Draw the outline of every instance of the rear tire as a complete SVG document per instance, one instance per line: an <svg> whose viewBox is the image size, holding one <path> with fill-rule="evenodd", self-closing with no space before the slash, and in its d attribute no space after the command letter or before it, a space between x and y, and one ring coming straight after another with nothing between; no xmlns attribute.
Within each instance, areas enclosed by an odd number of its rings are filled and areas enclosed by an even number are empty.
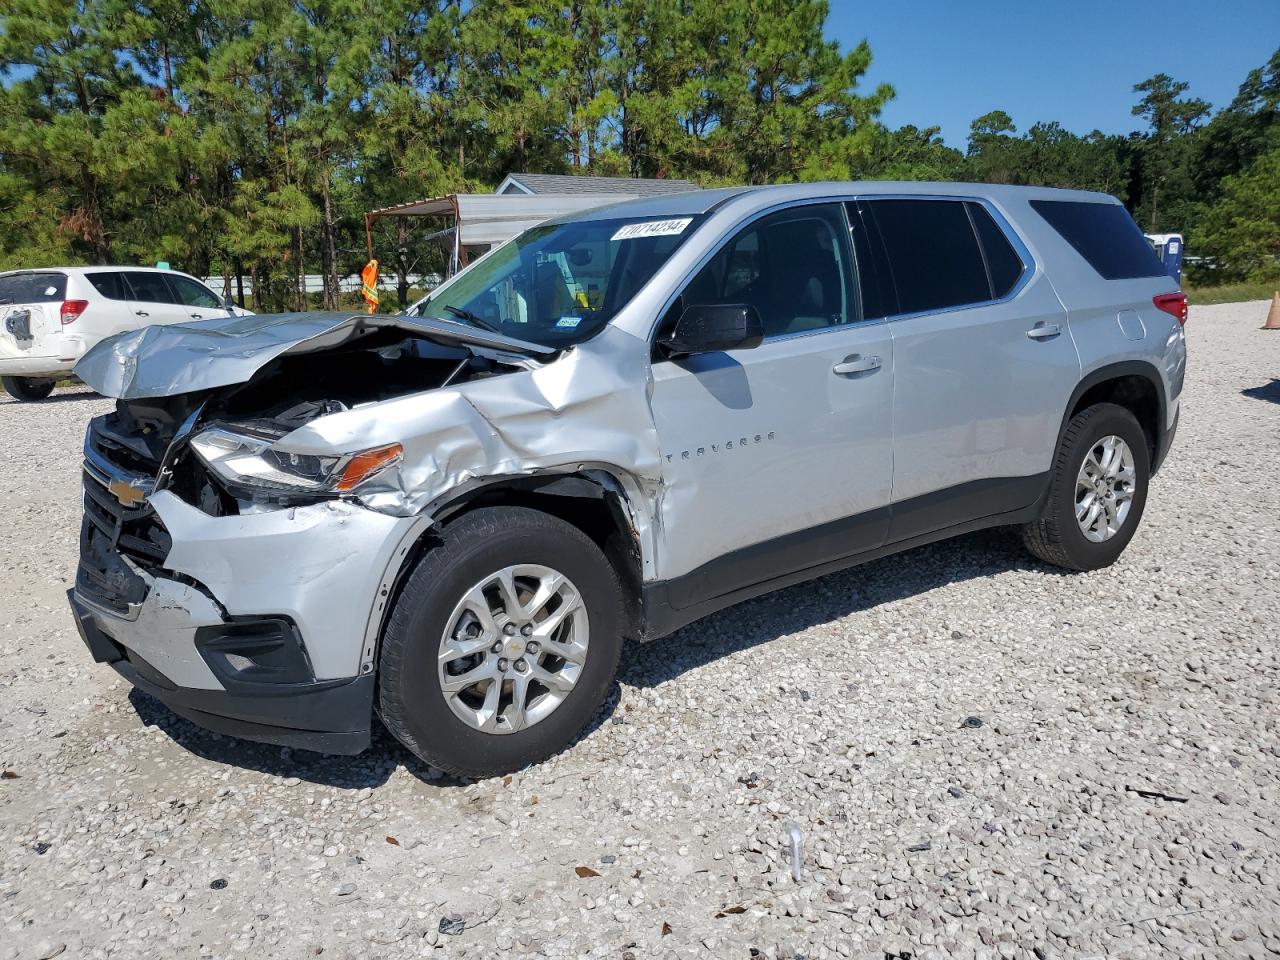
<svg viewBox="0 0 1280 960"><path fill-rule="evenodd" d="M56 383L55 379L4 376L0 378L4 388L14 399L25 402L41 401L48 398L53 391Z"/></svg>
<svg viewBox="0 0 1280 960"><path fill-rule="evenodd" d="M382 639L379 682L380 715L389 731L408 749L429 764L454 775L479 778L510 772L541 761L567 747L602 704L616 673L624 626L621 583L615 570L599 547L579 529L551 515L521 507L482 507L464 515L443 529L443 541L421 556L393 607ZM539 607L535 599L545 593L552 598ZM557 626L547 626L559 611Z"/></svg>
<svg viewBox="0 0 1280 960"><path fill-rule="evenodd" d="M1146 435L1132 412L1121 406L1105 403L1086 408L1071 419L1062 437L1053 466L1049 495L1042 516L1022 527L1023 542L1031 553L1046 563L1082 572L1102 568L1115 562L1134 535L1143 514L1150 475L1150 450Z"/></svg>

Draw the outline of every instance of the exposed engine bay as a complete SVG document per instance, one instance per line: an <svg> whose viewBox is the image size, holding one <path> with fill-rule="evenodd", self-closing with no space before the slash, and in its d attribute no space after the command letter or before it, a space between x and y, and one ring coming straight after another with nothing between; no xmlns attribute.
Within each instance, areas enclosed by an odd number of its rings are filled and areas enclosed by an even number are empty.
<svg viewBox="0 0 1280 960"><path fill-rule="evenodd" d="M117 409L94 423L88 440L107 460L139 476L154 478L154 490L167 489L213 517L312 502L334 495L319 482L321 458L292 456L279 466L309 482L292 491L267 491L223 477L212 465L201 437L247 437L261 442L261 456L277 440L319 418L356 409L363 405L505 374L524 368L519 357L500 358L491 352L464 345L443 345L425 337L405 336L405 330L389 326L325 351L283 355L269 362L245 383L164 397L117 400Z"/></svg>

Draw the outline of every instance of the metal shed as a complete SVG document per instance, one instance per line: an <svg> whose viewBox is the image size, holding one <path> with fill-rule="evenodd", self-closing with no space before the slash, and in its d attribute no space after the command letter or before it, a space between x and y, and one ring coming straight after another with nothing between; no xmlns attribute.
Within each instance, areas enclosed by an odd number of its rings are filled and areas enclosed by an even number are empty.
<svg viewBox="0 0 1280 960"><path fill-rule="evenodd" d="M573 212L640 197L699 189L688 180L644 180L640 179L528 174L509 174L492 194L457 194L415 201L365 213L366 235L369 257L373 257L372 225L376 219L388 217L439 217L453 222L425 238L445 240L451 247L447 275L451 274L492 247L543 221Z"/></svg>

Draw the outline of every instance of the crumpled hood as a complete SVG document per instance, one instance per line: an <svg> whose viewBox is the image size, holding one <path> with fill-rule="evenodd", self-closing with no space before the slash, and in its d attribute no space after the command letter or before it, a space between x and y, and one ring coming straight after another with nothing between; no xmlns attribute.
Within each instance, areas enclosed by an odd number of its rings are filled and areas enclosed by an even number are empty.
<svg viewBox="0 0 1280 960"><path fill-rule="evenodd" d="M533 357L551 358L557 350L484 330L434 319L327 312L305 312L220 318L165 326L156 325L119 334L94 345L75 366L74 374L101 395L121 399L170 396L242 383L279 356L329 349L384 328L402 328L410 336L424 336L445 346L472 346Z"/></svg>

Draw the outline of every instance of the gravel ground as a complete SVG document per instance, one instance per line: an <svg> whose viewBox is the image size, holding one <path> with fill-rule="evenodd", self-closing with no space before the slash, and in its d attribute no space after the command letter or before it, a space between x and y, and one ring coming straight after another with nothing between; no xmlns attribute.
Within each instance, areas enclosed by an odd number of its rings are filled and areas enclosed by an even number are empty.
<svg viewBox="0 0 1280 960"><path fill-rule="evenodd" d="M84 422L109 404L84 392L36 406L0 402L6 531L0 585L0 960L16 957L447 957L537 956L560 957L1204 957L1280 955L1280 736L1276 716L1280 611L1280 333L1259 332L1265 304L1194 307L1188 324L1192 361L1180 434L1169 463L1155 481L1141 532L1114 568L1069 576L1029 560L1011 532L993 531L921 549L742 605L626 655L617 691L598 721L568 754L509 778L460 785L442 779L384 737L365 756L346 760L243 743L198 731L90 662L63 607L73 574L78 518L78 453ZM803 879L790 878L784 837L788 820L804 832Z"/></svg>

